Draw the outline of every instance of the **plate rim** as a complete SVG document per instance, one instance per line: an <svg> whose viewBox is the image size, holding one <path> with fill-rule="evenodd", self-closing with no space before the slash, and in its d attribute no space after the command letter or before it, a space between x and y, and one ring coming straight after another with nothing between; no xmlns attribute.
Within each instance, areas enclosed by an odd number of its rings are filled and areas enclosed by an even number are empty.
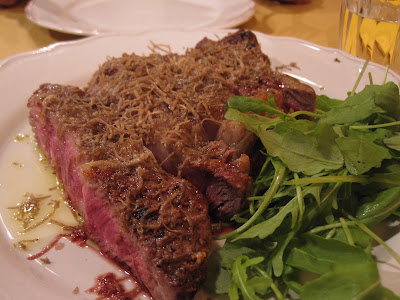
<svg viewBox="0 0 400 300"><path fill-rule="evenodd" d="M133 38L147 35L152 33L146 32L135 34L113 34L98 36L93 36L71 41L66 41L54 43L48 46L35 50L17 54L0 61L0 72L6 71L8 67L13 67L14 63L18 63L26 59L33 59L38 56L47 55L51 55L53 51L56 52L65 48L74 47L78 47L81 45L85 45L101 39L107 39L113 37ZM310 42L296 38L290 37L274 36L252 30L257 35L262 37L271 41L286 41L296 43L319 50L325 51L338 56L354 61L358 65L362 65L364 60L355 57L341 50L333 48L320 46ZM233 32L237 29L230 30L220 29L215 30L211 29L199 29L197 30L171 30L159 31L158 34L178 32L183 32L187 33L194 32L198 34L224 34L229 32ZM370 64L378 68L383 71L386 67L373 63ZM390 72L392 76L400 80L400 75L394 72ZM1 140L0 149L5 141ZM1 290L2 286L0 284L0 297L1 295ZM0 236L2 241L4 236ZM2 218L0 214L0 222ZM187 45L189 48L191 45ZM1 221L0 226L2 225Z"/></svg>
<svg viewBox="0 0 400 300"><path fill-rule="evenodd" d="M2 68L16 60L26 57L44 54L63 48L73 47L86 44L89 44L94 41L102 39L106 39L114 37L133 38L154 33L163 33L167 34L173 32L198 33L202 32L206 34L225 34L236 31L241 29L223 29L225 28L217 29L207 28L201 29L182 30L174 29L170 29L151 31L146 31L135 33L112 33L88 36L74 40L62 41L54 42L47 46L44 46L34 50L26 51L9 56L0 60L0 72ZM287 41L313 48L320 51L329 52L329 53L339 55L351 61L363 64L366 60L355 56L343 50L332 47L319 45L315 43L299 38L288 36L278 36L272 35L255 30L245 29L251 31L257 35L268 39L280 41ZM378 63L369 61L368 64L382 70L386 70L386 67ZM388 73L400 81L400 74L389 68Z"/></svg>

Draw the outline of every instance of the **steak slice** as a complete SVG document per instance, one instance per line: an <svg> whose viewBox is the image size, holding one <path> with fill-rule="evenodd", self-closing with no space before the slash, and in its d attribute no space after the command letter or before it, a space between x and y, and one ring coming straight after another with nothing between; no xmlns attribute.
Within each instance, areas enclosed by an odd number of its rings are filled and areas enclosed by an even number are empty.
<svg viewBox="0 0 400 300"><path fill-rule="evenodd" d="M273 71L268 57L262 52L255 35L249 31L239 31L216 41L206 38L182 55L173 53L161 54L155 53L148 56L141 56L134 54L125 54L117 58L111 58L102 65L89 82L85 89L88 94L105 100L124 120L124 124L142 138L145 146L151 150L163 169L172 174L189 180L205 195L210 205L210 213L214 220L227 221L246 206L247 200L253 182L249 175L250 163L248 156L257 138L247 131L242 123L224 120L225 106L229 97L234 95L251 96L267 100L269 92L275 96L277 105L287 112L306 109L311 111L315 109L315 93L312 88L295 79Z"/></svg>
<svg viewBox="0 0 400 300"><path fill-rule="evenodd" d="M112 258L127 265L138 280L147 288L154 299L189 299L198 288L205 278L206 270L206 258L209 253L211 230L206 201L194 186L184 179L175 177L162 170L153 155L142 143L140 138L131 132L124 131L112 113L98 109L102 104L76 87L44 84L29 98L30 121L39 143L63 184L72 206L76 208L84 218L84 227L89 237L97 243L102 251Z"/></svg>
<svg viewBox="0 0 400 300"><path fill-rule="evenodd" d="M274 96L276 104L286 113L297 111L315 111L316 99L316 95L313 88L288 75L271 70L270 60L262 51L255 35L250 31L240 30L235 33L227 36L217 41L213 41L207 38L205 38L196 45L196 48L201 50L205 56L212 56L224 61L230 61L231 57L236 57L241 63L240 68L242 71L238 74L237 89L237 95L260 98L268 102L268 93ZM238 54L238 50L247 54L239 59ZM225 52L227 46L231 54Z"/></svg>

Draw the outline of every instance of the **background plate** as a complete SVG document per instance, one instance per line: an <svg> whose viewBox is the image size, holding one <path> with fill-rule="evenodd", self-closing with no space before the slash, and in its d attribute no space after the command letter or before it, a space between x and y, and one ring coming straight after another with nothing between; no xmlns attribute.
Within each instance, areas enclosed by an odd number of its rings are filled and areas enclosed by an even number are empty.
<svg viewBox="0 0 400 300"><path fill-rule="evenodd" d="M245 22L253 16L256 7L252 0L134 0L33 0L26 6L25 13L27 18L41 26L63 32L81 35L96 35L106 33L136 33L153 30L178 29L191 30L205 28L230 28Z"/></svg>

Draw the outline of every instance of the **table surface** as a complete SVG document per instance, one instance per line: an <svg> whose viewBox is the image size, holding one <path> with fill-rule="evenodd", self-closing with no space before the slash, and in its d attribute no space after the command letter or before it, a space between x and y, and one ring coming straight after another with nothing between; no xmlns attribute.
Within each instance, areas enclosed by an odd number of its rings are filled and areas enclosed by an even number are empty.
<svg viewBox="0 0 400 300"><path fill-rule="evenodd" d="M339 26L340 0L313 0L308 4L301 4L297 5L289 4L281 4L280 2L271 0L255 0L256 7L256 11L253 17L248 21L238 27L257 31L276 36L287 36L302 39L316 44L322 46L338 48L339 42ZM57 42L75 40L83 37L54 31L37 25L26 18L24 14L24 9L28 1L22 1L18 5L8 8L0 8L0 59L23 52L35 50Z"/></svg>

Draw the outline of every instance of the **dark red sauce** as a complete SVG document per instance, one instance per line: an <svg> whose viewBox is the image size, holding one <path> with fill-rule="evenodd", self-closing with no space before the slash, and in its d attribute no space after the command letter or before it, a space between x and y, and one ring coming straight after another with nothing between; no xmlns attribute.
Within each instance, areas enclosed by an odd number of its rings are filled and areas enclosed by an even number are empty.
<svg viewBox="0 0 400 300"><path fill-rule="evenodd" d="M35 254L28 257L27 259L29 260L33 260L37 259L41 257L49 251L58 244L59 240L63 237L67 237L70 235L64 234L61 234L57 235L55 239L54 239L46 246L39 252Z"/></svg>
<svg viewBox="0 0 400 300"><path fill-rule="evenodd" d="M130 279L130 275L122 278L117 278L114 273L107 273L99 276L96 281L96 285L85 292L95 294L98 296L98 300L106 299L119 300L131 300L141 295L143 291L139 288L135 288L127 292L123 285L123 281Z"/></svg>
<svg viewBox="0 0 400 300"><path fill-rule="evenodd" d="M146 294L146 290L138 283L126 268L115 261L110 259L102 252L90 245L86 243L87 239L85 232L81 227L69 227L64 230L69 230L70 234L59 234L46 246L39 252L28 257L27 260L33 260L41 258L45 254L52 249L61 250L64 246L60 247L60 238L66 238L80 247L85 247L91 249L120 268L125 270L126 276L119 278L118 279L114 273L108 273L101 275L96 278L96 285L85 291L88 293L94 294L98 296L97 300L109 299L112 300L131 300L138 299L141 295ZM135 287L130 290L126 290L123 283L129 280L133 281Z"/></svg>
<svg viewBox="0 0 400 300"><path fill-rule="evenodd" d="M50 221L53 223L59 225L65 230L69 231L71 233L65 234L59 234L46 246L39 252L35 254L28 257L28 260L34 260L41 257L42 256L53 248L57 250L60 250L64 247L58 242L62 238L67 238L81 247L87 246L86 242L87 238L86 234L84 230L81 226L67 226L57 221L53 220Z"/></svg>

